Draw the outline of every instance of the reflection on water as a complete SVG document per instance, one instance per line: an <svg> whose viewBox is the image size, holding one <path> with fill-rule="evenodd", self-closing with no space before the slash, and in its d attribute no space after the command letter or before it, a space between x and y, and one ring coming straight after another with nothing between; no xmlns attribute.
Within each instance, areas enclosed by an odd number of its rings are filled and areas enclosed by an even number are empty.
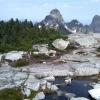
<svg viewBox="0 0 100 100"><path fill-rule="evenodd" d="M75 97L85 97L89 99L90 100L95 100L91 98L88 92L88 90L89 90L93 87L91 87L87 84L91 83L89 81L75 80L76 79L72 80L72 81L71 85L68 85L64 84L66 85L62 84L64 85L59 85L59 90L58 91L66 92L67 94L67 92L69 93L73 93L77 96ZM57 96L57 93L53 93L51 94L46 94L46 96L45 100L68 100L67 97L63 96ZM64 78L57 78L55 82L53 83L56 84L60 84L64 83Z"/></svg>

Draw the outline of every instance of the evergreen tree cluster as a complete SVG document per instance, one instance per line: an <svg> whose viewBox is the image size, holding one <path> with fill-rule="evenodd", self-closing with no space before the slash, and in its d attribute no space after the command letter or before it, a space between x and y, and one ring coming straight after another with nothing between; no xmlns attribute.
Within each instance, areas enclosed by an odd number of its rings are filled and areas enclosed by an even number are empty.
<svg viewBox="0 0 100 100"><path fill-rule="evenodd" d="M17 19L16 20L12 19L8 21L0 21L0 52L6 52L14 50L23 50L27 51L27 50L31 49L32 45L37 44L47 43L49 44L54 40L58 38L62 38L66 37L62 35L63 34L53 29L49 29L48 27L48 29L44 26L40 27L42 28L37 27L39 26L35 24L33 25L34 24L30 21L26 21L28 20L21 21Z"/></svg>

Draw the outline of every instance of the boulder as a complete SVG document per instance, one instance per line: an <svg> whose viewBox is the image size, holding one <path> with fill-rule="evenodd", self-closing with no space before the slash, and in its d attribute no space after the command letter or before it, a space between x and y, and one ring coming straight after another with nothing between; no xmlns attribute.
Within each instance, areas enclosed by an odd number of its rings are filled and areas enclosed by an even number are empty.
<svg viewBox="0 0 100 100"><path fill-rule="evenodd" d="M65 79L65 83L67 84L71 84L71 78L69 77Z"/></svg>
<svg viewBox="0 0 100 100"><path fill-rule="evenodd" d="M65 93L65 97L69 98L69 99L74 97L77 96L73 93Z"/></svg>
<svg viewBox="0 0 100 100"><path fill-rule="evenodd" d="M72 98L69 100L90 100L84 97L75 97L77 98Z"/></svg>
<svg viewBox="0 0 100 100"><path fill-rule="evenodd" d="M99 69L95 68L85 67L78 67L80 68L76 68L75 73L76 76L88 76L95 75L99 74Z"/></svg>
<svg viewBox="0 0 100 100"><path fill-rule="evenodd" d="M23 55L27 53L26 52L20 51L12 51L6 54L5 55L5 59L8 60L12 61L16 61L23 58Z"/></svg>
<svg viewBox="0 0 100 100"><path fill-rule="evenodd" d="M51 85L51 91L57 91L58 89L59 88L55 85Z"/></svg>
<svg viewBox="0 0 100 100"><path fill-rule="evenodd" d="M97 99L95 100L100 100L100 88L96 88L92 89L88 91L92 98Z"/></svg>
<svg viewBox="0 0 100 100"><path fill-rule="evenodd" d="M57 49L59 50L63 50L67 48L69 44L69 41L66 41L62 39L55 39L57 40L53 41L52 45Z"/></svg>
<svg viewBox="0 0 100 100"><path fill-rule="evenodd" d="M31 100L40 100L45 99L45 94L43 92L40 92L35 96L36 97Z"/></svg>
<svg viewBox="0 0 100 100"><path fill-rule="evenodd" d="M55 81L55 77L51 76L44 78L44 80L51 81Z"/></svg>

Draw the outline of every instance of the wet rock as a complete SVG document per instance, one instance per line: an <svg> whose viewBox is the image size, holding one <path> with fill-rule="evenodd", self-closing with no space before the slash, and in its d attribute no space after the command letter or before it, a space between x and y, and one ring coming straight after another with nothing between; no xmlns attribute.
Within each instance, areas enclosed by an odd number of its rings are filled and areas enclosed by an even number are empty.
<svg viewBox="0 0 100 100"><path fill-rule="evenodd" d="M52 44L55 48L59 50L63 50L66 49L69 44L69 41L66 41L62 39L56 39Z"/></svg>
<svg viewBox="0 0 100 100"><path fill-rule="evenodd" d="M94 89L99 88L100 88L100 84L98 83L94 84L96 85L92 85Z"/></svg>
<svg viewBox="0 0 100 100"><path fill-rule="evenodd" d="M65 92L61 91L62 90L57 90L56 92L58 97L59 96L65 95Z"/></svg>
<svg viewBox="0 0 100 100"><path fill-rule="evenodd" d="M51 85L51 91L57 91L58 89L59 88L55 85Z"/></svg>
<svg viewBox="0 0 100 100"><path fill-rule="evenodd" d="M55 81L55 77L51 76L44 78L44 80L51 81Z"/></svg>
<svg viewBox="0 0 100 100"><path fill-rule="evenodd" d="M90 100L84 97L75 97L77 98L72 98L69 100Z"/></svg>
<svg viewBox="0 0 100 100"><path fill-rule="evenodd" d="M70 99L76 96L75 94L71 93L65 93L65 97L66 97Z"/></svg>
<svg viewBox="0 0 100 100"><path fill-rule="evenodd" d="M45 99L45 94L43 92L40 92L35 96L36 97L31 100L40 100Z"/></svg>
<svg viewBox="0 0 100 100"><path fill-rule="evenodd" d="M65 79L65 83L67 84L71 84L71 79L72 78L68 77L66 78Z"/></svg>
<svg viewBox="0 0 100 100"><path fill-rule="evenodd" d="M100 100L100 88L95 88L93 89L92 89L88 91L89 93L92 97L93 98L97 100Z"/></svg>

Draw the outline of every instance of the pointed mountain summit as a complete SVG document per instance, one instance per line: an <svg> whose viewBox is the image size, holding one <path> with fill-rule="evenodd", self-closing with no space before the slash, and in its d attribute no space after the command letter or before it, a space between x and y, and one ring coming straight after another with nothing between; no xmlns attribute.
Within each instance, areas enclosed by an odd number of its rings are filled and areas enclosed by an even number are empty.
<svg viewBox="0 0 100 100"><path fill-rule="evenodd" d="M58 9L54 9L52 10L51 10L50 14L45 17L45 19L40 22L39 25L45 25L46 27L55 29L65 34L71 34L72 32L66 25L66 24L59 10Z"/></svg>
<svg viewBox="0 0 100 100"><path fill-rule="evenodd" d="M99 15L95 15L93 18L92 22L90 26L90 30L94 33L100 33L100 16Z"/></svg>
<svg viewBox="0 0 100 100"><path fill-rule="evenodd" d="M50 16L53 18L54 18L59 22L63 23L64 21L62 15L61 15L59 10L58 9L54 9L50 12Z"/></svg>

